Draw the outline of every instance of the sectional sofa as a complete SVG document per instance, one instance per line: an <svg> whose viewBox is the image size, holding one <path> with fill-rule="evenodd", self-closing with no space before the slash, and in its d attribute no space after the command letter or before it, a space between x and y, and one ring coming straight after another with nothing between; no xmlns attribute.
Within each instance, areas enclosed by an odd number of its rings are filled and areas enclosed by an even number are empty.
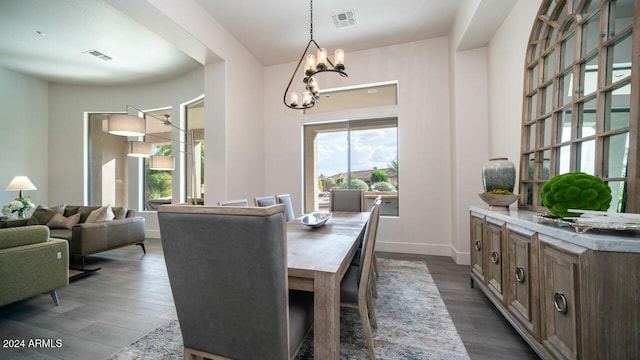
<svg viewBox="0 0 640 360"><path fill-rule="evenodd" d="M50 230L51 238L66 239L69 243L69 254L73 257L79 257L81 261L81 269L84 269L84 258L89 255L130 245L139 245L146 254L144 245L145 235L145 221L143 217L136 216L136 211L125 207L112 207L65 205L59 205L51 208L40 206L35 210L30 218L11 221L9 226L46 225ZM113 219L109 216L100 218L95 216L97 212L113 214Z"/></svg>

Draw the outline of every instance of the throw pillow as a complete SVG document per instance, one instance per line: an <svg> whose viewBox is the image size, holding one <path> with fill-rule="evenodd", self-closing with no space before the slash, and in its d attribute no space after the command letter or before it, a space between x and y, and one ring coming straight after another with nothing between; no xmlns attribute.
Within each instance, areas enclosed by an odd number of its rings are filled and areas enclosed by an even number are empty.
<svg viewBox="0 0 640 360"><path fill-rule="evenodd" d="M70 229L79 222L81 213L77 213L69 217L65 217L60 214L55 214L47 224L50 229Z"/></svg>
<svg viewBox="0 0 640 360"><path fill-rule="evenodd" d="M85 222L86 223L93 223L114 220L114 214L110 205L107 205L94 210L90 213Z"/></svg>
<svg viewBox="0 0 640 360"><path fill-rule="evenodd" d="M127 207L121 206L123 207L114 207L112 208L114 215L114 219L123 219L125 218L128 211Z"/></svg>
<svg viewBox="0 0 640 360"><path fill-rule="evenodd" d="M40 205L36 208L31 216L27 222L27 225L46 225L54 215L63 213L65 208L65 203L60 205L56 206L50 208L45 206Z"/></svg>

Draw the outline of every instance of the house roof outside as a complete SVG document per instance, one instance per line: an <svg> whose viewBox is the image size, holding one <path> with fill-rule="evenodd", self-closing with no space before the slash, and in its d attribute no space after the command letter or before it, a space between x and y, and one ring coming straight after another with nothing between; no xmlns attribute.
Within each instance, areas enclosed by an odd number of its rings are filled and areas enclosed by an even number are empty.
<svg viewBox="0 0 640 360"><path fill-rule="evenodd" d="M391 168L378 169L374 167L373 169L367 170L352 171L350 176L354 177L354 176L370 185L372 184L371 179L372 172L375 170L381 170L385 172L389 178L389 182L393 184L397 184L397 180L398 176ZM349 175L347 172L342 172L329 176L325 176L324 179L331 178L337 183L337 179L340 178L347 179Z"/></svg>

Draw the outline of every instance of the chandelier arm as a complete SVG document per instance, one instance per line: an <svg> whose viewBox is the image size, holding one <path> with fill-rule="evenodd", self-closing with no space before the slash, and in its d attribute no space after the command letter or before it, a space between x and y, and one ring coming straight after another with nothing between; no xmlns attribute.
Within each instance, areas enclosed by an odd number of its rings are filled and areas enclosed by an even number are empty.
<svg viewBox="0 0 640 360"><path fill-rule="evenodd" d="M167 121L166 119L161 119L148 113L141 110L133 106L127 104L126 107L127 109L130 108L144 114L145 118L148 116L157 120L163 122L163 124L170 126L173 128L185 133L186 135L186 131L176 126L172 123ZM136 116L138 116L137 113Z"/></svg>
<svg viewBox="0 0 640 360"><path fill-rule="evenodd" d="M319 70L317 66L314 72L312 70L315 65L311 65L311 69L305 70L305 74L303 81L305 84L305 91L312 94L305 105L306 98L302 103L302 105L297 105L297 103L288 103L287 98L291 85L312 43L313 43L319 52L321 48L313 38L313 0L310 0L310 39L292 75L283 95L283 102L288 108L295 109L307 109L313 107L319 99L319 89L317 89L317 85L312 86L313 76L319 73L328 71L337 73L344 78L349 76L344 72L345 68L343 64L334 65L334 64L329 58L325 56L330 68L323 66Z"/></svg>
<svg viewBox="0 0 640 360"><path fill-rule="evenodd" d="M287 98L286 98L289 91L291 85L295 77L295 76L299 69L312 42L317 46L318 46L312 38L308 43L294 71L293 72L291 77L284 94L283 97L283 101L286 106L293 109L303 109L304 107L291 106L291 105L287 103ZM304 77L307 78L309 77Z"/></svg>

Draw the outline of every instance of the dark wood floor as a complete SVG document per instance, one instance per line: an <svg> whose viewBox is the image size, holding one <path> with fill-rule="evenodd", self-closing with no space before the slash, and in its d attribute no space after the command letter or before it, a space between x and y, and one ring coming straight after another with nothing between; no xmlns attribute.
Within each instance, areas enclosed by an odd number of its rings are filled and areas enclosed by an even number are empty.
<svg viewBox="0 0 640 360"><path fill-rule="evenodd" d="M175 310L169 285L160 240L148 239L146 255L136 246L115 250L87 258L86 265L103 267L97 273L75 281L58 292L61 306L55 307L49 295L43 295L9 305L0 308L0 359L105 359L158 326L176 318ZM448 257L388 254L378 256L425 261L436 283L458 331L472 359L538 359L528 346L503 318L479 290L469 288L468 266L458 266ZM53 345L59 338L63 343L60 348L42 347L28 347L29 341L38 339L52 340ZM16 343L10 340L26 341L23 348L6 348Z"/></svg>

